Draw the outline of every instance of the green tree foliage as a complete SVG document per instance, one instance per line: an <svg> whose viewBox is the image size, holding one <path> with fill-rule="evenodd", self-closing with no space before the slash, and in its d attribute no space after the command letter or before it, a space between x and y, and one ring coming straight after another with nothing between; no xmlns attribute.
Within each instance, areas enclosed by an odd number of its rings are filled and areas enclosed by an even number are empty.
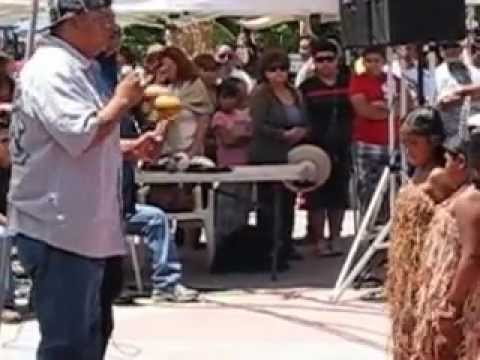
<svg viewBox="0 0 480 360"><path fill-rule="evenodd" d="M144 54L149 45L156 43L162 43L164 38L165 29L165 25L161 23L157 25L148 25L136 24L125 27L123 31L123 45L127 47L133 51L135 55L139 58Z"/></svg>

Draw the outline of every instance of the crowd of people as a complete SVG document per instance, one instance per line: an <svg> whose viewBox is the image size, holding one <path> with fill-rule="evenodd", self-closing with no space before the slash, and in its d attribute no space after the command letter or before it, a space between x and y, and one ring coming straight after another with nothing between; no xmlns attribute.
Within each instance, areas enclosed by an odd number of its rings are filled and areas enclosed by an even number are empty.
<svg viewBox="0 0 480 360"><path fill-rule="evenodd" d="M393 119L395 132L405 148L412 175L397 197L386 287L393 323L393 346L395 359L474 359L478 356L476 335L479 269L478 248L480 133L464 119L466 113L476 114L480 89L480 46L469 46L470 60L464 60L462 44L453 42L442 44L442 57L434 73L424 68L426 97L433 107L415 107L415 91L408 92L405 100L412 111L402 120L399 99L401 77L414 84L417 80L418 58L415 47L407 47L404 66L396 70L392 85L387 81L385 48L374 46L364 49L356 67L346 66L341 46L334 40L303 36L299 42L300 63L292 64L286 50L254 45L247 33L241 32L235 45L221 44L213 54L188 54L178 47L161 43L150 45L143 59L136 59L129 50L121 46L121 29L117 26L108 0L85 0L81 6L75 1L59 0L51 4L51 24L31 58L16 75L7 55L0 56L0 236L13 240L25 271L34 283L32 300L40 325L42 339L38 351L39 359L102 359L113 327L112 303L122 289L122 263L125 252L125 234L141 235L150 251L152 298L155 302L169 301L182 302L198 300L199 292L182 285L182 263L178 253L175 232L167 213L188 205L190 189L173 186L153 186L146 205L136 199L135 167L181 152L190 157L209 155L219 167L286 163L289 151L300 144L312 144L326 151L332 163L332 172L326 184L305 196L304 206L308 212L308 241L314 245L316 256L341 255L340 240L345 212L351 205L349 186L354 169L361 213L367 208L384 167L389 165L389 119ZM280 183L258 185L257 232L261 234L258 248L272 254L274 216L271 207L275 194L281 194L282 207L280 269L288 270L291 261L303 259L292 238L296 195ZM221 185L217 194L216 235L220 243L228 241L229 235L248 224L252 189L248 184ZM146 80L167 88L181 100L182 109L168 125L150 122L141 109ZM6 306L15 320L14 281L10 281ZM141 76L137 68L142 67L147 76Z"/></svg>

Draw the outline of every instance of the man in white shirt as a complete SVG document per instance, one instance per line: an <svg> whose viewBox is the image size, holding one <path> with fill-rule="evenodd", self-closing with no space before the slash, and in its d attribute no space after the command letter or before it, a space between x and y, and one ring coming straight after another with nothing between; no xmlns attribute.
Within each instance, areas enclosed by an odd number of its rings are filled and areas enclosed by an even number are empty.
<svg viewBox="0 0 480 360"><path fill-rule="evenodd" d="M418 98L418 78L419 74L418 67L418 55L416 47L414 44L410 44L405 47L405 53L403 57L405 68L402 69L400 58L392 62L392 67L394 75L400 78L406 79L407 86L413 98ZM423 93L426 104L434 105L436 90L435 85L435 78L434 73L427 68L423 68ZM388 66L385 71L388 72Z"/></svg>
<svg viewBox="0 0 480 360"><path fill-rule="evenodd" d="M219 66L219 75L221 80L231 77L236 78L243 81L247 86L248 93L252 93L251 92L255 86L255 81L243 70L238 67L238 62L236 58L236 55L232 48L228 45L222 45L217 48L215 56L215 60Z"/></svg>
<svg viewBox="0 0 480 360"><path fill-rule="evenodd" d="M117 87L111 100L97 81L98 66L94 59L109 44L115 29L114 17L110 7L110 0L50 0L49 4L51 21L50 32L20 74L14 104L11 129L12 176L9 197L9 229L15 236L21 261L33 280L34 304L40 327L41 339L36 358L44 360L95 360L103 358L100 307L100 292L107 258L124 255L125 248L123 233L121 195L122 162L119 123L124 115L143 98L143 84L139 75L131 73Z"/></svg>
<svg viewBox="0 0 480 360"><path fill-rule="evenodd" d="M472 66L465 63L462 59L462 46L458 43L454 42L452 43L444 43L442 47L444 62L438 66L435 72L435 77L437 96L436 103L441 113L442 119L447 137L453 137L459 133L461 122L467 118L470 114L475 114L480 112L480 102L472 98L470 104L465 101L466 89L480 86L480 72Z"/></svg>

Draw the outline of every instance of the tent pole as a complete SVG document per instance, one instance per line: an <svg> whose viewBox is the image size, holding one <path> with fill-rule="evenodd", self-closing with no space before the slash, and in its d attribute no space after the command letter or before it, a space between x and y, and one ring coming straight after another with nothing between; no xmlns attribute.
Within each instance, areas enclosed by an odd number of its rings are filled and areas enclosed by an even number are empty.
<svg viewBox="0 0 480 360"><path fill-rule="evenodd" d="M35 45L35 36L37 25L38 14L39 8L39 0L32 0L32 12L29 31L28 33L26 49L25 56L25 60L28 60L33 54L34 49Z"/></svg>

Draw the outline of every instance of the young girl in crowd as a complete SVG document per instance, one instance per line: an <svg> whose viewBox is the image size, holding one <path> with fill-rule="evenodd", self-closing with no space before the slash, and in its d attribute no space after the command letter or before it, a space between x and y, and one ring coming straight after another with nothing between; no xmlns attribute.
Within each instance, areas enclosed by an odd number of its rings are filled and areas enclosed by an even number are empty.
<svg viewBox="0 0 480 360"><path fill-rule="evenodd" d="M213 117L211 127L216 138L217 148L217 165L226 167L246 165L248 161L248 147L252 134L252 127L248 108L245 107L246 87L241 80L230 78L222 82L219 88L218 98L219 108ZM220 241L237 229L247 224L250 207L249 201L251 192L249 184L222 184L217 199L218 213L216 221L217 237Z"/></svg>

